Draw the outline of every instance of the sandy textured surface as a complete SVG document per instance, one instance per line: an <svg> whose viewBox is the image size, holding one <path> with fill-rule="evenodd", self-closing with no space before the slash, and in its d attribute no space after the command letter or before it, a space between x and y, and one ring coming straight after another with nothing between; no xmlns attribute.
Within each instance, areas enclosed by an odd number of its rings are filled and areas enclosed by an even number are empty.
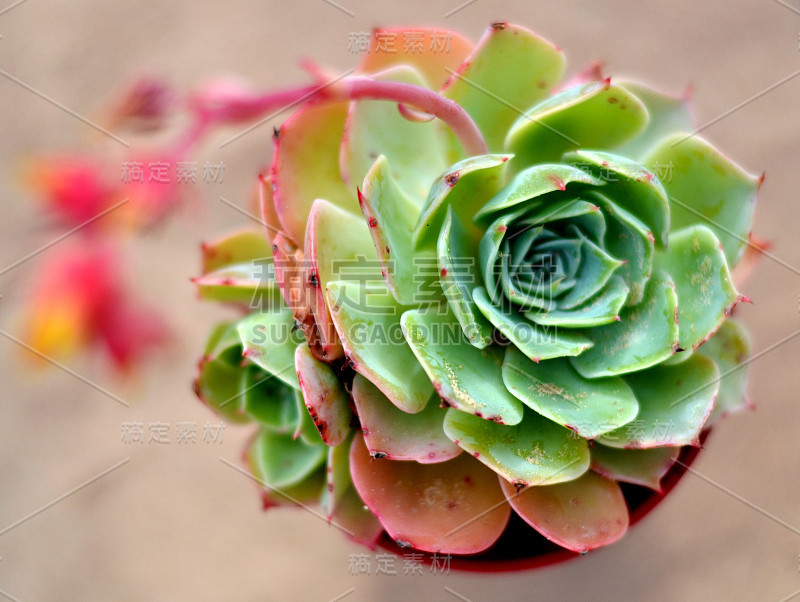
<svg viewBox="0 0 800 602"><path fill-rule="evenodd" d="M173 436L178 422L205 423L214 419L194 398L189 387L196 358L209 325L224 312L198 303L188 280L198 269L198 243L243 223L241 217L217 201L219 195L243 203L255 169L269 157L269 125L222 149L210 142L200 159L226 162L225 181L129 250L143 296L160 301L181 343L147 370L136 384L114 381L96 363L74 358L69 366L130 402L129 410L61 371L27 372L18 347L0 339L0 531L127 458L126 464L0 536L0 596L21 600L330 600L347 593L346 600L781 600L800 589L800 426L798 353L800 336L766 353L752 364L750 393L758 409L723 422L694 467L700 475L688 475L667 501L620 543L563 566L524 575L403 575L402 558L394 575L349 575L350 555L363 551L302 509L261 514L252 482L219 460L237 461L247 430L228 426L222 443L177 445ZM358 59L348 51L348 34L379 24L435 24L459 29L476 39L490 20L504 19L524 24L564 47L572 70L601 58L612 75L635 75L666 90L680 91L691 82L699 123L709 122L798 70L800 15L772 0L741 3L566 0L562 2L478 0L446 19L460 1L394 3L341 0L354 18L322 1L149 2L28 0L0 17L0 69L82 114L89 114L110 89L138 70L156 71L186 86L209 74L235 72L261 86L303 81L294 59L303 55L323 57L334 70L343 71ZM777 261L765 260L743 291L755 301L738 313L752 331L755 351L766 350L799 328L798 297L800 290L797 184L800 137L800 77L789 81L709 126L703 133L753 172L768 171L756 222L757 233L773 241ZM92 134L81 122L4 77L0 79L0 264L9 264L54 237L18 184L15 171L19 157L43 148L69 148ZM0 329L19 334L19 311L36 259L0 277ZM172 444L125 445L121 440L123 422L172 424Z"/></svg>

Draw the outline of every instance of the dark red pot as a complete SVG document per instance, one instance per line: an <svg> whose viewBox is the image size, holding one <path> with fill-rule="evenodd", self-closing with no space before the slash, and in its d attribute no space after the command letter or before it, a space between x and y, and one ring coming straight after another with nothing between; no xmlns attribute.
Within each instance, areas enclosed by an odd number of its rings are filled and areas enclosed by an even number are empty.
<svg viewBox="0 0 800 602"><path fill-rule="evenodd" d="M457 570L473 572L504 572L528 570L545 567L567 561L581 555L565 549L549 541L512 512L508 526L496 543L489 549L479 554L467 556L452 556L449 560L449 568ZM702 448L689 446L684 446L681 451L678 460L661 480L662 492L656 492L648 488L620 482L629 509L630 517L630 527L634 525L660 504L683 476ZM399 547L385 532L378 542L378 546L399 556L418 551ZM421 561L429 565L432 563L432 554L423 553ZM700 436L701 445L705 442L710 431L704 431ZM442 561L440 555L437 561L440 568Z"/></svg>

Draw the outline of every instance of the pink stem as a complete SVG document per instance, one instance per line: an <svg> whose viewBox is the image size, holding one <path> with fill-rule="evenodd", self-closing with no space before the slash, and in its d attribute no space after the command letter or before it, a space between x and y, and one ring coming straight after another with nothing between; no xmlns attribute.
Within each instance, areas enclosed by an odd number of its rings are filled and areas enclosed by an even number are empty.
<svg viewBox="0 0 800 602"><path fill-rule="evenodd" d="M320 86L310 86L282 91L266 95L249 95L227 91L221 93L190 96L187 100L188 109L195 115L186 131L174 142L171 148L173 154L177 156L187 156L215 126L233 123L249 122L259 118L265 113L279 111L307 98L311 99Z"/></svg>
<svg viewBox="0 0 800 602"><path fill-rule="evenodd" d="M415 122L429 122L435 118L433 115L415 110L402 103L398 103L398 112L407 120Z"/></svg>
<svg viewBox="0 0 800 602"><path fill-rule="evenodd" d="M363 99L386 100L410 106L439 118L451 128L467 155L488 154L488 147L477 125L461 106L429 89L411 84L376 80L367 77L353 76L323 86L306 86L258 96L246 97L229 96L225 98L209 99L195 98L192 105L202 124L191 137L193 141L213 124L248 121L256 119L266 113L275 112L301 102L331 102Z"/></svg>
<svg viewBox="0 0 800 602"><path fill-rule="evenodd" d="M270 112L276 111L296 103L305 97L311 100L321 91L320 85L311 85L298 88L294 88L257 96L245 96L223 95L217 98L196 98L192 100L193 108L211 121L218 122L235 122L250 121Z"/></svg>
<svg viewBox="0 0 800 602"><path fill-rule="evenodd" d="M364 77L350 77L330 86L331 91L336 95L337 89L341 89L342 100L349 99L355 100L365 98L380 100L388 100L409 105L437 117L449 126L458 138L465 152L469 155L479 155L488 153L488 147L478 127L465 110L455 102L423 87L400 82L380 81Z"/></svg>

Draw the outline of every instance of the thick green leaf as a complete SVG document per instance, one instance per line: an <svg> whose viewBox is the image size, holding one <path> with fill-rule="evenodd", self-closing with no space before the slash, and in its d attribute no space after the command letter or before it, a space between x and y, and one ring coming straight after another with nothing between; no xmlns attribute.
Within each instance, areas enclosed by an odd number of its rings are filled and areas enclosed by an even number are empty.
<svg viewBox="0 0 800 602"><path fill-rule="evenodd" d="M349 538L374 550L377 542L384 530L380 522L364 503L353 485L350 485L335 505L333 514L330 518L331 523L343 530Z"/></svg>
<svg viewBox="0 0 800 602"><path fill-rule="evenodd" d="M503 254L503 244L510 224L521 215L521 210L516 212L510 212L500 216L487 230L479 243L478 256L479 266L482 271L484 284L491 299L495 302L499 303L503 301L500 278L501 274L498 266L502 266ZM537 236L542 230L531 227L528 231Z"/></svg>
<svg viewBox="0 0 800 602"><path fill-rule="evenodd" d="M423 410L415 414L409 414L398 409L382 392L363 376L357 374L353 382L352 393L367 447L374 458L386 458L390 460L413 460L424 464L447 461L461 453L461 449L452 443L445 435L442 428L446 410L439 406L439 397L434 395Z"/></svg>
<svg viewBox="0 0 800 602"><path fill-rule="evenodd" d="M579 304L602 287L620 263L580 232L579 225L592 225L582 219L591 217L602 221L598 206L573 198L550 198L548 202L538 202L528 209L524 207L501 214L486 231L478 246L478 256L488 294L497 305L507 300L525 309L548 309L556 300L560 307L571 307ZM537 282L532 280L533 270L547 267L554 273L547 281ZM569 219L566 224L547 226L548 221ZM553 234L565 229L568 234Z"/></svg>
<svg viewBox="0 0 800 602"><path fill-rule="evenodd" d="M340 445L349 433L352 413L349 407L349 399L341 381L331 366L316 359L312 354L307 344L303 344L297 347L295 354L295 366L300 387L309 413L323 441L330 446Z"/></svg>
<svg viewBox="0 0 800 602"><path fill-rule="evenodd" d="M334 280L354 280L363 281L371 279L381 280L375 261L377 255L368 226L363 217L343 210L324 200L317 200L312 208L309 217L309 224L305 239L305 257L315 261L320 288L324 289L327 282Z"/></svg>
<svg viewBox="0 0 800 602"><path fill-rule="evenodd" d="M554 326L540 326L529 320L515 309L499 306L492 303L484 287L478 287L473 292L473 298L478 308L484 315L500 332L523 352L527 357L536 362L557 357L572 356L579 355L592 346L592 341L581 333L561 330Z"/></svg>
<svg viewBox="0 0 800 602"><path fill-rule="evenodd" d="M414 248L418 250L436 248L440 230L450 206L467 228L470 239L478 240L483 232L473 225L473 218L485 203L501 189L505 163L514 155L502 155L498 154L469 157L451 166L434 182L419 215L412 237Z"/></svg>
<svg viewBox="0 0 800 602"><path fill-rule="evenodd" d="M465 108L483 133L491 150L501 149L505 133L519 114L546 96L563 75L565 60L559 49L527 29L506 23L498 23L492 25L486 32L475 49L443 89L443 94Z"/></svg>
<svg viewBox="0 0 800 602"><path fill-rule="evenodd" d="M222 322L215 325L206 342L203 353L205 358L221 357L224 356L234 363L240 364L242 355L241 342L237 329L237 323L235 322Z"/></svg>
<svg viewBox="0 0 800 602"><path fill-rule="evenodd" d="M679 134L668 138L648 155L644 162L661 180L669 196L671 216L671 230L675 231L696 224L703 224L712 229L722 244L729 267L735 266L744 250L752 222L759 179L743 170L707 142L696 136L687 138L688 134Z"/></svg>
<svg viewBox="0 0 800 602"><path fill-rule="evenodd" d="M619 485L615 482L588 471L577 479L566 483L537 487L531 487L518 491L512 484L501 481L504 493L512 507L519 516L548 539L565 548L580 553L615 542L626 533L629 522L629 517L626 502Z"/></svg>
<svg viewBox="0 0 800 602"><path fill-rule="evenodd" d="M351 189L362 181L379 155L385 155L393 169L393 175L399 185L418 203L426 197L432 181L446 168L444 130L434 122L420 122L410 121L401 115L395 103L378 100L358 100L350 104L346 127L347 134L344 138L341 149L341 172ZM376 80L400 82L423 87L426 82L415 69L407 65L397 65L373 76Z"/></svg>
<svg viewBox="0 0 800 602"><path fill-rule="evenodd" d="M195 382L195 391L199 398L221 416L234 422L248 422L251 418L241 412L242 401L239 383L241 376L239 366L218 358L201 363L199 376Z"/></svg>
<svg viewBox="0 0 800 602"><path fill-rule="evenodd" d="M699 445L699 434L711 412L719 387L719 371L713 360L700 355L694 355L687 360L675 365L660 366L628 375L626 381L636 395L640 408L637 418L620 428L605 434L597 439L603 444L618 448L645 448L688 445Z"/></svg>
<svg viewBox="0 0 800 602"><path fill-rule="evenodd" d="M280 289L276 279L273 264L270 258L252 260L226 266L192 279L192 282L198 286L198 293L202 299L245 304L252 309L256 308L262 311L268 311L279 308L282 304L282 299Z"/></svg>
<svg viewBox="0 0 800 602"><path fill-rule="evenodd" d="M614 257L587 238L581 237L582 242L581 249L581 260L576 277L576 285L565 295L557 300L558 307L565 309L572 309L588 301L602 291L614 273L624 262Z"/></svg>
<svg viewBox="0 0 800 602"><path fill-rule="evenodd" d="M630 290L630 294L627 305L635 305L642 301L645 286L651 274L655 239L652 231L632 214L617 205L605 196L594 192L591 197L602 209L606 217L607 231L605 237L605 247L613 256L623 259L626 263L617 269L616 274L622 277Z"/></svg>
<svg viewBox="0 0 800 602"><path fill-rule="evenodd" d="M452 408L447 413L444 423L444 431L450 439L507 480L519 485L538 485L558 483L575 479L589 468L589 451L586 441L576 437L567 429L529 410L520 423L512 426L497 424Z"/></svg>
<svg viewBox="0 0 800 602"><path fill-rule="evenodd" d="M633 420L638 413L638 403L633 393L621 377L610 377L590 380L581 377L565 357L537 363L531 361L514 347L509 347L506 352L503 368L503 379L509 391L536 412L557 423L572 430L584 439L593 439L604 433L615 429Z"/></svg>
<svg viewBox="0 0 800 602"><path fill-rule="evenodd" d="M248 422L251 418L242 412L241 377L241 359L232 361L226 356L214 357L206 356L200 362L199 371L194 383L194 390L200 400L222 417L233 422ZM241 358L241 347L239 348L240 353L239 358Z"/></svg>
<svg viewBox="0 0 800 602"><path fill-rule="evenodd" d="M543 202L532 204L530 208L521 215L520 223L526 225L540 225L559 220L566 220L572 218L591 216L596 218L597 224L592 224L593 236L596 230L601 230L604 219L598 211L599 207L590 202L584 201L579 198L561 198L557 200L553 198ZM588 225L586 221L576 220L570 220L571 224Z"/></svg>
<svg viewBox="0 0 800 602"><path fill-rule="evenodd" d="M335 512L339 511L347 493L352 487L349 468L349 457L354 431L350 430L344 440L335 446L329 447L327 451L326 474L326 486L323 490L320 500L320 508L330 522Z"/></svg>
<svg viewBox="0 0 800 602"><path fill-rule="evenodd" d="M666 246L670 223L670 207L666 192L660 181L644 166L618 154L596 151L578 151L565 154L564 161L589 172L607 184L601 192L619 206L643 222L661 246Z"/></svg>
<svg viewBox="0 0 800 602"><path fill-rule="evenodd" d="M327 294L333 320L347 356L353 364L353 368L372 382L399 408L405 412L416 413L424 408L433 392L433 386L406 342L400 323L403 310L382 283L377 286L369 287L356 282L337 281L328 283Z"/></svg>
<svg viewBox="0 0 800 602"><path fill-rule="evenodd" d="M272 256L271 246L263 231L248 228L234 232L212 242L202 244L202 273L205 275L231 265L246 263L253 260L269 258Z"/></svg>
<svg viewBox="0 0 800 602"><path fill-rule="evenodd" d="M525 317L539 325L571 328L592 327L611 323L619 319L619 314L628 297L629 290L623 279L615 273L601 292L584 304L572 309L564 310L556 308L546 312L524 312Z"/></svg>
<svg viewBox="0 0 800 602"><path fill-rule="evenodd" d="M317 199L322 198L353 213L358 214L357 198L354 190L347 187L342 180L339 168L339 148L344 131L347 103L306 103L294 113L282 126L276 139L272 167L275 207L283 229L297 244L303 241L307 221L313 202Z"/></svg>
<svg viewBox="0 0 800 602"><path fill-rule="evenodd" d="M558 164L544 164L528 167L519 173L501 190L475 214L475 220L483 223L509 211L531 206L533 200L552 192L571 190L576 184L602 186L604 182L579 169L570 165Z"/></svg>
<svg viewBox="0 0 800 602"><path fill-rule="evenodd" d="M466 336L472 345L481 349L492 343L493 327L478 309L473 300L472 292L480 280L478 267L475 263L475 249L468 239L464 225L449 207L448 213L441 231L437 248L440 282L453 314L458 320Z"/></svg>
<svg viewBox="0 0 800 602"><path fill-rule="evenodd" d="M665 447L645 449L618 449L605 446L595 442L591 449L592 470L610 479L648 487L657 491L661 491L660 481L673 465L680 453L681 447Z"/></svg>
<svg viewBox="0 0 800 602"><path fill-rule="evenodd" d="M329 360L335 359L341 355L341 350L325 299L325 291L329 282L337 280L351 280L361 282L382 279L376 252L368 226L362 216L349 213L320 198L312 206L305 235L305 257L307 261L305 285L311 300L311 305L324 352Z"/></svg>
<svg viewBox="0 0 800 602"><path fill-rule="evenodd" d="M746 392L748 366L746 362L751 352L751 346L748 334L744 327L734 320L729 319L724 322L713 336L698 349L698 353L714 360L720 371L720 389L712 413L707 422L709 426L726 414L750 406Z"/></svg>
<svg viewBox="0 0 800 602"><path fill-rule="evenodd" d="M616 149L619 154L638 161L644 157L664 138L677 132L692 131L696 128L687 97L675 97L657 92L641 84L632 82L625 82L621 85L636 95L645 106L650 118L646 127L638 136Z"/></svg>
<svg viewBox="0 0 800 602"><path fill-rule="evenodd" d="M495 474L467 454L461 454L450 461L431 464L373 459L360 434L356 434L351 448L350 467L354 485L364 502L379 519L391 537L402 546L443 554L472 554L486 549L496 541L507 525L510 512Z"/></svg>
<svg viewBox="0 0 800 602"><path fill-rule="evenodd" d="M243 401L242 408L244 412L265 427L284 433L293 432L296 427L299 418L293 389L289 387L282 381L274 376L263 371L259 366L249 365L240 370L241 390Z"/></svg>
<svg viewBox="0 0 800 602"><path fill-rule="evenodd" d="M272 488L266 485L254 456L255 447L252 443L247 452L247 460L250 470L258 481L260 486L263 508L268 509L273 507L317 504L325 484L325 467L321 465L306 477L294 485L278 488Z"/></svg>
<svg viewBox="0 0 800 602"><path fill-rule="evenodd" d="M303 251L282 234L277 234L273 241L273 250L275 277L279 285L285 304L293 310L296 320L309 333L309 337L315 346L319 344L318 337L313 328L313 316L311 308L311 297L306 286L307 270L308 265L303 256Z"/></svg>
<svg viewBox="0 0 800 602"><path fill-rule="evenodd" d="M657 253L655 265L669 271L675 283L678 299L678 317L680 332L679 346L686 350L695 350L717 329L741 298L735 289L719 241L710 229L702 225L696 225L671 233L670 246L666 253Z"/></svg>
<svg viewBox="0 0 800 602"><path fill-rule="evenodd" d="M272 313L253 313L241 320L236 326L243 348L243 356L295 389L299 389L294 361L295 349L304 339L301 331L297 329L291 309L286 308Z"/></svg>
<svg viewBox="0 0 800 602"><path fill-rule="evenodd" d="M295 390L295 401L298 413L299 419L292 437L294 440L299 438L309 445L318 445L324 443L305 403L305 398L300 390Z"/></svg>
<svg viewBox="0 0 800 602"><path fill-rule="evenodd" d="M315 471L325 460L327 455L326 446L322 445L309 445L301 438L295 439L289 434L282 434L269 430L263 430L257 436L252 445L251 458L254 475L269 487L276 490L280 493L282 489L296 485Z"/></svg>
<svg viewBox="0 0 800 602"><path fill-rule="evenodd" d="M323 490L320 502L321 508L331 525L342 531L355 541L374 549L376 541L383 531L383 527L378 520L365 505L354 488L350 474L350 451L354 432L351 432L347 439L339 445L329 448L326 470L326 486Z"/></svg>
<svg viewBox="0 0 800 602"><path fill-rule="evenodd" d="M506 390L500 374L503 352L501 348L493 345L480 350L472 346L464 335L460 325L452 314L443 312L441 307L432 307L427 310L408 310L401 317L402 328L409 345L442 399L450 405L483 418L505 424L517 424L522 418L522 404Z"/></svg>
<svg viewBox="0 0 800 602"><path fill-rule="evenodd" d="M677 297L674 284L666 273L656 273L647 284L643 301L637 306L625 308L621 313L619 322L587 329L583 333L594 343L591 348L571 360L577 371L587 379L639 371L665 360L674 354L678 347Z"/></svg>
<svg viewBox="0 0 800 602"><path fill-rule="evenodd" d="M208 340L203 357L199 364L198 375L194 383L194 390L199 399L224 418L236 422L247 422L251 418L242 411L244 401L241 389L241 379L242 349L235 323L222 323L215 328Z"/></svg>
<svg viewBox="0 0 800 602"><path fill-rule="evenodd" d="M363 191L359 197L361 208L373 239L384 280L398 303L407 305L417 304L439 299L438 282L433 253L426 250L415 252L412 245L412 236L419 208L403 191L392 176L392 171L386 158L382 154L375 162L364 180Z"/></svg>
<svg viewBox="0 0 800 602"><path fill-rule="evenodd" d="M637 136L644 128L648 119L646 108L633 94L624 88L607 80L573 87L550 97L529 110L513 124L506 137L504 149L516 155L516 167L558 160L565 152L585 148L609 150Z"/></svg>

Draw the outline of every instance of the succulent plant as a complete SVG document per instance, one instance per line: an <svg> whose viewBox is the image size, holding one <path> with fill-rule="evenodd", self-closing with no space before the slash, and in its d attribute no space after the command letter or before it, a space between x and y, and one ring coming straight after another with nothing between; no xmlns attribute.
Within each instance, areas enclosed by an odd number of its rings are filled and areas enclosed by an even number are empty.
<svg viewBox="0 0 800 602"><path fill-rule="evenodd" d="M265 505L320 503L328 519L359 541L372 545L384 531L398 544L429 552L470 555L490 548L507 529L533 529L568 550L583 552L616 541L627 530L629 493L646 487L656 491L685 446L698 446L701 433L724 414L746 405L744 360L750 351L746 331L728 316L743 297L730 275L748 245L758 181L698 136L685 99L664 95L638 83L610 81L593 68L560 85L565 63L560 50L522 27L494 23L474 49L459 34L449 34L449 52L436 52L436 31L422 29L425 53L381 53L374 43L355 76L252 101L253 106L299 99L304 101L275 134L272 168L258 181L266 232L243 230L204 247L204 274L196 279L202 296L243 306L245 317L218 326L209 341L195 386L198 396L223 415L260 426L247 452L250 469L262 484Z"/></svg>

